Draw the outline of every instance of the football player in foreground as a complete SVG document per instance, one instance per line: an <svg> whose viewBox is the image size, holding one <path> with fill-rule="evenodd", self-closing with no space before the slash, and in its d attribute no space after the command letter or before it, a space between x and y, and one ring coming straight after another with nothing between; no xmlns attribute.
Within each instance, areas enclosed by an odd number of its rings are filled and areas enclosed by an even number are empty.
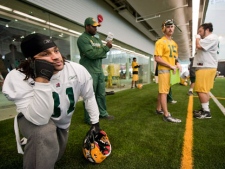
<svg viewBox="0 0 225 169"><path fill-rule="evenodd" d="M54 169L55 164L62 156L65 150L68 139L68 133L75 105L77 102L80 96L82 96L84 100L86 109L89 113L91 124L92 124L89 133L90 137L99 132L99 111L93 90L93 83L91 75L88 72L82 65L65 60L60 53L58 48L54 42L47 36L38 33L34 34L30 34L22 40L21 49L25 57L28 58L25 62L21 63L18 68L11 71L6 77L3 88L3 92L5 96L16 104L18 114L15 118L15 123L14 123L18 152L22 154L24 153L23 159L23 168L28 169ZM20 142L19 131L27 140L27 145L26 143L23 153Z"/></svg>

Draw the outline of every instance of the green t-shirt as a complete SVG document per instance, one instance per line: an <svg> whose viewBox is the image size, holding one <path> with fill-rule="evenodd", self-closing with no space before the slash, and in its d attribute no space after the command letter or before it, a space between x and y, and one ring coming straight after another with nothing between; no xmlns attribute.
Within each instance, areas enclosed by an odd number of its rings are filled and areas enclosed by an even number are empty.
<svg viewBox="0 0 225 169"><path fill-rule="evenodd" d="M89 72L90 73L99 73L103 72L102 67L102 59L105 58L106 58L106 53L110 50L107 46L103 46L103 45L100 39L87 33L88 32L84 32L78 39L77 41L77 45L79 50L81 59L80 59L79 63L85 67Z"/></svg>

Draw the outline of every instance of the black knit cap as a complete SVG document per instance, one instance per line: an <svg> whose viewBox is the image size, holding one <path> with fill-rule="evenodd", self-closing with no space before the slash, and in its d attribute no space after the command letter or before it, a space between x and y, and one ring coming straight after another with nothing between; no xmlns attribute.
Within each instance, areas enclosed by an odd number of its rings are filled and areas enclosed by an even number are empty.
<svg viewBox="0 0 225 169"><path fill-rule="evenodd" d="M39 53L49 48L53 47L57 46L56 45L49 36L43 35L44 34L34 33L36 34L31 34L27 36L22 40L21 45L21 50L24 55L26 58L30 57L32 58Z"/></svg>

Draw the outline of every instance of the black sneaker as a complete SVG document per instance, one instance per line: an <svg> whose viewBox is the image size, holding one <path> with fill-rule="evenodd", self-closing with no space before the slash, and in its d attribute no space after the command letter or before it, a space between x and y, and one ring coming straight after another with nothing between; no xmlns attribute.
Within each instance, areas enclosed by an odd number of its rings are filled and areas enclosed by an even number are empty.
<svg viewBox="0 0 225 169"><path fill-rule="evenodd" d="M200 116L199 116L195 118L201 119L208 118L212 118L210 111L202 111Z"/></svg>
<svg viewBox="0 0 225 169"><path fill-rule="evenodd" d="M113 120L114 118L114 116L110 115L106 115L108 116L100 116L100 118L108 120Z"/></svg>
<svg viewBox="0 0 225 169"><path fill-rule="evenodd" d="M193 113L193 117L196 118L200 117L203 111L203 109L199 109L201 110L194 110Z"/></svg>
<svg viewBox="0 0 225 169"><path fill-rule="evenodd" d="M163 114L165 113L161 110L160 111L156 110L156 114L162 115Z"/></svg>

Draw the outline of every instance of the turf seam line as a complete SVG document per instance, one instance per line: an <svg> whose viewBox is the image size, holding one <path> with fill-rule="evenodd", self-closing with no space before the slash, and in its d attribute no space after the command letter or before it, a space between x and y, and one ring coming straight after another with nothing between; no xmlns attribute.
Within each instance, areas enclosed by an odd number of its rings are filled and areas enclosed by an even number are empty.
<svg viewBox="0 0 225 169"><path fill-rule="evenodd" d="M225 110L224 106L220 103L216 97L214 97L214 96L210 91L209 94L210 96L216 104L225 116Z"/></svg>
<svg viewBox="0 0 225 169"><path fill-rule="evenodd" d="M193 109L193 96L189 96L188 108L187 113L186 123L184 136L184 140L182 154L181 165L181 169L192 169L193 167L193 158L192 154L193 140L193 113L192 115Z"/></svg>

